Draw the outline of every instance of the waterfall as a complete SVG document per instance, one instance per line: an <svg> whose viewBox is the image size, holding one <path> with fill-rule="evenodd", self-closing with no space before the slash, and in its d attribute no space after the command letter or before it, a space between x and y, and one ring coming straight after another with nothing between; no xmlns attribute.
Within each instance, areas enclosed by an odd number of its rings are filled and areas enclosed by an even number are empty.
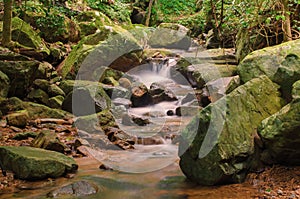
<svg viewBox="0 0 300 199"><path fill-rule="evenodd" d="M171 69L176 63L175 59L164 59L166 60L161 60L158 62L150 62L150 63L138 66L128 72L128 74L135 76L139 81L143 83L149 88L152 83L161 81L166 80L170 80L171 78Z"/></svg>

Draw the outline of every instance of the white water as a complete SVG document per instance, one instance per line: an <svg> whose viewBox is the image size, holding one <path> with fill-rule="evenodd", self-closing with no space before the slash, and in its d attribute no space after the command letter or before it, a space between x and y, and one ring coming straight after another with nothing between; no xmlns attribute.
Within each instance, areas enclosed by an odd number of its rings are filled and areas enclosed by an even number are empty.
<svg viewBox="0 0 300 199"><path fill-rule="evenodd" d="M128 74L133 76L135 77L149 88L153 82L158 82L167 80L171 80L171 69L176 63L175 59L167 59L169 60L165 60L158 63L154 62L138 66L131 70L127 72Z"/></svg>

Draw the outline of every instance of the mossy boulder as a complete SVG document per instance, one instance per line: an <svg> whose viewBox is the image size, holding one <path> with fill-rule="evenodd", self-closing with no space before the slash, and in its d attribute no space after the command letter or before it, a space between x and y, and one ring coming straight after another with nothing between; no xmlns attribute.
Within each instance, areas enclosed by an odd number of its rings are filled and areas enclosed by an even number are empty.
<svg viewBox="0 0 300 199"><path fill-rule="evenodd" d="M161 23L153 33L150 38L149 40L149 44L151 47L158 48L162 48L181 49L187 49L190 47L191 43L191 39L189 38L190 30L187 28L179 24L171 23Z"/></svg>
<svg viewBox="0 0 300 199"><path fill-rule="evenodd" d="M71 79L75 79L76 76L80 68L80 78L84 80L98 80L102 73L98 74L94 72L100 67L105 66L109 66L116 60L124 54L141 48L139 47L138 42L130 33L130 32L118 26L105 26L97 33L88 36L81 40L78 45L75 46L69 55L63 63L58 70L63 78ZM95 74L92 77L91 74Z"/></svg>
<svg viewBox="0 0 300 199"><path fill-rule="evenodd" d="M5 74L1 71L0 72L0 97L6 98L8 94L10 86L10 81L7 75Z"/></svg>
<svg viewBox="0 0 300 199"><path fill-rule="evenodd" d="M50 50L48 49L46 45L39 36L33 29L31 26L21 19L17 17L13 17L15 18L12 18L12 40L18 42L18 45L20 45L20 47L28 49L25 51L23 51L25 55L30 55L34 54L34 51L36 53L36 57L40 56L40 59L46 57L50 54ZM1 22L0 29L1 34L2 32L3 27Z"/></svg>
<svg viewBox="0 0 300 199"><path fill-rule="evenodd" d="M210 185L242 182L245 178L251 167L255 167L256 159L255 155L254 137L256 133L256 129L262 120L270 116L280 110L283 104L278 91L279 86L274 83L265 76L253 79L245 84L239 87L226 96L211 104L200 111L181 133L182 139L179 146L180 166L184 174L191 180L200 184Z"/></svg>
<svg viewBox="0 0 300 199"><path fill-rule="evenodd" d="M293 84L293 101L284 107L278 112L262 121L261 125L259 126L258 131L264 145L263 152L261 158L263 162L270 164L274 164L278 163L288 165L300 165L300 149L299 145L300 141L300 137L299 133L300 125L300 81Z"/></svg>
<svg viewBox="0 0 300 199"><path fill-rule="evenodd" d="M250 54L239 64L238 68L238 72L241 78L242 82L246 82L252 79L261 75L266 75L274 82L280 85L283 95L287 100L291 101L291 92L293 83L300 79L300 39L288 42L276 46L270 47L255 51Z"/></svg>
<svg viewBox="0 0 300 199"><path fill-rule="evenodd" d="M16 176L18 178L26 180L38 180L50 178L56 178L62 176L67 173L74 172L78 169L78 165L73 159L62 154L57 152L41 149L29 147L0 146L0 161L2 166L4 170L9 170L13 172Z"/></svg>

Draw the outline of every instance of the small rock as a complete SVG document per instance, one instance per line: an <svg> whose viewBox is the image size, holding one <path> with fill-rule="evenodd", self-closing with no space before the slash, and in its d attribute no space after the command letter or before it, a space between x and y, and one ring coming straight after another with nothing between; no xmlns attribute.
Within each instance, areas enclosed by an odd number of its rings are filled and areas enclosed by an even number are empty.
<svg viewBox="0 0 300 199"><path fill-rule="evenodd" d="M34 138L38 135L34 132L25 132L23 133L19 133L15 135L12 139L17 140L25 140L29 138L29 137Z"/></svg>
<svg viewBox="0 0 300 199"><path fill-rule="evenodd" d="M97 186L86 181L79 181L72 184L67 185L51 192L47 194L48 197L57 198L59 198L68 195L78 197L88 196L89 195L96 194L98 190Z"/></svg>
<svg viewBox="0 0 300 199"><path fill-rule="evenodd" d="M135 107L140 107L148 105L152 103L152 99L150 94L149 93L147 88L144 84L136 82L136 83L133 84L131 90L132 94L131 96L132 106Z"/></svg>
<svg viewBox="0 0 300 199"><path fill-rule="evenodd" d="M38 135L32 142L32 146L37 148L41 148L45 149L59 152L64 153L67 148L59 139L55 133L49 130L42 130Z"/></svg>
<svg viewBox="0 0 300 199"><path fill-rule="evenodd" d="M53 108L61 108L62 104L64 100L64 97L60 95L53 97L48 99L50 100L48 102L50 107Z"/></svg>
<svg viewBox="0 0 300 199"><path fill-rule="evenodd" d="M25 110L20 110L22 111L18 111L14 113L9 114L9 116L8 114L6 118L7 120L7 124L11 126L15 126L17 127L24 128L27 124L29 117L28 112Z"/></svg>
<svg viewBox="0 0 300 199"><path fill-rule="evenodd" d="M33 89L27 96L27 98L36 102L41 103L45 105L49 105L48 104L49 97L47 93L41 89Z"/></svg>
<svg viewBox="0 0 300 199"><path fill-rule="evenodd" d="M65 92L58 86L56 84L52 84L48 87L48 91L49 95L53 97L58 95L65 96Z"/></svg>
<svg viewBox="0 0 300 199"><path fill-rule="evenodd" d="M101 164L99 167L99 169L106 170L113 170L113 169L104 164Z"/></svg>
<svg viewBox="0 0 300 199"><path fill-rule="evenodd" d="M43 90L43 91L47 92L48 88L50 85L49 81L44 79L37 79L35 80L34 80L33 84L38 88Z"/></svg>
<svg viewBox="0 0 300 199"><path fill-rule="evenodd" d="M136 116L135 115L123 114L122 119L122 124L130 126L135 125L142 126L146 126L144 125L150 124L150 120L148 118Z"/></svg>

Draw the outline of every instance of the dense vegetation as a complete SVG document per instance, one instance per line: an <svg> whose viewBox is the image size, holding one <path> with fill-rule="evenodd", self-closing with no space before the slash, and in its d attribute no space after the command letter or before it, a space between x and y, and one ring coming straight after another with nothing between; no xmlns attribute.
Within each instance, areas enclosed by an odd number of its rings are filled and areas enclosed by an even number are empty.
<svg viewBox="0 0 300 199"><path fill-rule="evenodd" d="M13 2L12 10L13 16L17 16L29 23L36 29L40 31L39 35L49 42L61 41L65 43L69 41L67 38L58 36L65 34L70 28L75 27L80 12L94 9L104 14L114 22L123 25L129 26L133 23L141 23L152 26L156 26L163 22L170 22L182 24L192 30L191 36L204 39L209 30L213 30L213 35L219 43L219 47L236 47L242 49L246 48L245 53L267 46L278 44L284 41L296 39L300 37L300 0L278 0L274 1L268 0L245 1L237 0L189 0L185 1L181 0L143 0L139 1L135 0L103 0L99 1L93 0L44 0L22 1L5 0L2 9L11 7ZM2 45L7 45L9 38L4 33ZM9 23L5 22L3 28L5 33L8 31ZM4 22L10 15L4 15ZM75 38L70 40L75 43L78 39ZM7 12L12 12L8 8ZM66 22L67 17L70 21ZM56 40L52 37L58 37Z"/></svg>

